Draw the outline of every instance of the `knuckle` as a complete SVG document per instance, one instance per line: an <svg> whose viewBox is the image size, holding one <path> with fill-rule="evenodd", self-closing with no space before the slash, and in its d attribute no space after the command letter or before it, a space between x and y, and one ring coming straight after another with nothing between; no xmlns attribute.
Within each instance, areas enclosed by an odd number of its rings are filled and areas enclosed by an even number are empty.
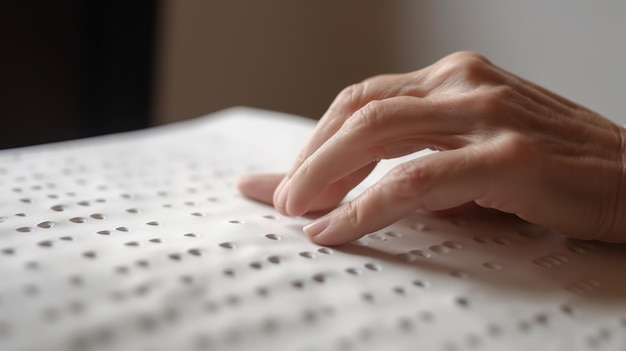
<svg viewBox="0 0 626 351"><path fill-rule="evenodd" d="M360 82L348 86L341 91L338 95L335 102L336 107L341 110L348 111L352 111L357 109L362 103L366 95L367 86L367 82Z"/></svg>
<svg viewBox="0 0 626 351"><path fill-rule="evenodd" d="M516 169L520 167L527 167L537 159L535 152L536 144L531 141L528 137L518 132L509 132L501 138L497 146L496 144L494 149L499 150L500 156L499 158L502 166L508 169Z"/></svg>
<svg viewBox="0 0 626 351"><path fill-rule="evenodd" d="M463 81L471 83L484 83L482 82L493 80L494 76L494 71L492 63L487 58L480 54L473 52L462 51L454 53L444 58L444 71L450 76Z"/></svg>
<svg viewBox="0 0 626 351"><path fill-rule="evenodd" d="M348 128L354 132L362 132L369 133L382 127L386 122L384 110L384 102L379 100L374 100L369 102L350 117L348 119L346 123L346 128Z"/></svg>
<svg viewBox="0 0 626 351"><path fill-rule="evenodd" d="M425 168L414 164L402 163L391 170L385 178L385 182L384 186L388 189L390 195L395 198L403 199L403 198L419 196L425 192L429 183L429 178L428 173Z"/></svg>
<svg viewBox="0 0 626 351"><path fill-rule="evenodd" d="M511 112L511 107L515 107L516 93L512 87L507 85L499 85L483 89L473 95L471 100L482 119L487 121L488 123L487 127L493 126L493 124L499 124L499 122L503 121L503 116L508 116Z"/></svg>
<svg viewBox="0 0 626 351"><path fill-rule="evenodd" d="M374 98L375 92L379 90L378 87L387 86L390 82L395 80L395 75L389 74L381 74L366 79L360 82L348 86L339 93L336 99L335 104L337 108L343 111L356 111Z"/></svg>
<svg viewBox="0 0 626 351"><path fill-rule="evenodd" d="M485 56L477 52L473 51L457 51L457 52L450 54L449 57L460 60L474 60L489 64L490 62Z"/></svg>

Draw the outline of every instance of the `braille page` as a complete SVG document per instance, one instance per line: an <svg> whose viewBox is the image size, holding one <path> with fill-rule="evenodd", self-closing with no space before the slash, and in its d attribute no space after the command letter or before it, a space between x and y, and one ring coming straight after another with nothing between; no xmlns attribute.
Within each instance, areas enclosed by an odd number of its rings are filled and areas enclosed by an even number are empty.
<svg viewBox="0 0 626 351"><path fill-rule="evenodd" d="M626 350L626 246L567 239L510 217L496 214L443 216L416 213L349 244L331 249L312 244L300 230L310 219L284 217L269 206L246 199L233 186L240 175L252 172L285 170L314 127L312 121L255 109L235 108L194 120L149 130L48 145L0 151L0 351L58 351L125 350L139 351L200 350L446 350ZM382 168L355 191L354 196L395 163L383 161Z"/></svg>

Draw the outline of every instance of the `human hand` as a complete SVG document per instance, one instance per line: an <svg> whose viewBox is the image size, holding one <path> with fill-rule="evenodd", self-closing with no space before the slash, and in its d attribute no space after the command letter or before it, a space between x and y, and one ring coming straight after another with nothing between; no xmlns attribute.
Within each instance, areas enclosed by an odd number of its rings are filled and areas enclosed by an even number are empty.
<svg viewBox="0 0 626 351"><path fill-rule="evenodd" d="M384 227L417 210L437 211L471 203L509 213L562 234L576 238L626 242L626 176L624 166L626 130L597 114L496 66L479 54L459 51L421 70L405 74L377 76L343 89L321 119L311 137L286 175L261 175L242 177L238 185L244 195L273 204L281 214L294 216L325 209L336 208L303 229L317 244L340 245ZM353 200L335 208L349 191L371 172L379 160L403 156L425 148L441 151L397 165L380 180Z"/></svg>

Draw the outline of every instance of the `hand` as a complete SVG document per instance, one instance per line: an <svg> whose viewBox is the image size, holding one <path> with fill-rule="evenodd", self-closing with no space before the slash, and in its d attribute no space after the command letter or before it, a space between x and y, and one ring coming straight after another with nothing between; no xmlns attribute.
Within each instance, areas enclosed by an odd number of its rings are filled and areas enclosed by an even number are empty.
<svg viewBox="0 0 626 351"><path fill-rule="evenodd" d="M502 69L476 53L460 52L448 56L426 68L406 74L377 76L349 87L340 93L321 119L308 142L287 174L250 176L240 179L239 188L245 195L273 204L280 213L293 216L336 207L348 192L370 173L379 160L399 157L426 148L440 151L399 165L360 195L310 224L303 229L315 242L326 245L340 245L384 227L417 210L437 211L471 203L509 213L562 234L576 238L626 242L626 176L624 166L626 131L619 126L595 113Z"/></svg>

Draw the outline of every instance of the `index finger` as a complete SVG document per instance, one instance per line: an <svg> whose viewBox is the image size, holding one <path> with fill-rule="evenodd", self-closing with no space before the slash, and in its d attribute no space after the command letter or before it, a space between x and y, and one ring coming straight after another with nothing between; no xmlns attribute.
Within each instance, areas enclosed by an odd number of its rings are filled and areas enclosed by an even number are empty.
<svg viewBox="0 0 626 351"><path fill-rule="evenodd" d="M347 118L371 101L384 99L389 97L403 95L422 96L426 93L421 87L420 82L424 75L417 72L412 73L415 84L409 85L402 81L403 74L395 74L381 75L373 77L347 87L340 92L321 118L306 144L301 150L285 177L277 187L273 195L273 202L279 211L284 211L284 198L281 194L285 184L300 167L305 160L310 156L333 135L338 131L345 122Z"/></svg>

